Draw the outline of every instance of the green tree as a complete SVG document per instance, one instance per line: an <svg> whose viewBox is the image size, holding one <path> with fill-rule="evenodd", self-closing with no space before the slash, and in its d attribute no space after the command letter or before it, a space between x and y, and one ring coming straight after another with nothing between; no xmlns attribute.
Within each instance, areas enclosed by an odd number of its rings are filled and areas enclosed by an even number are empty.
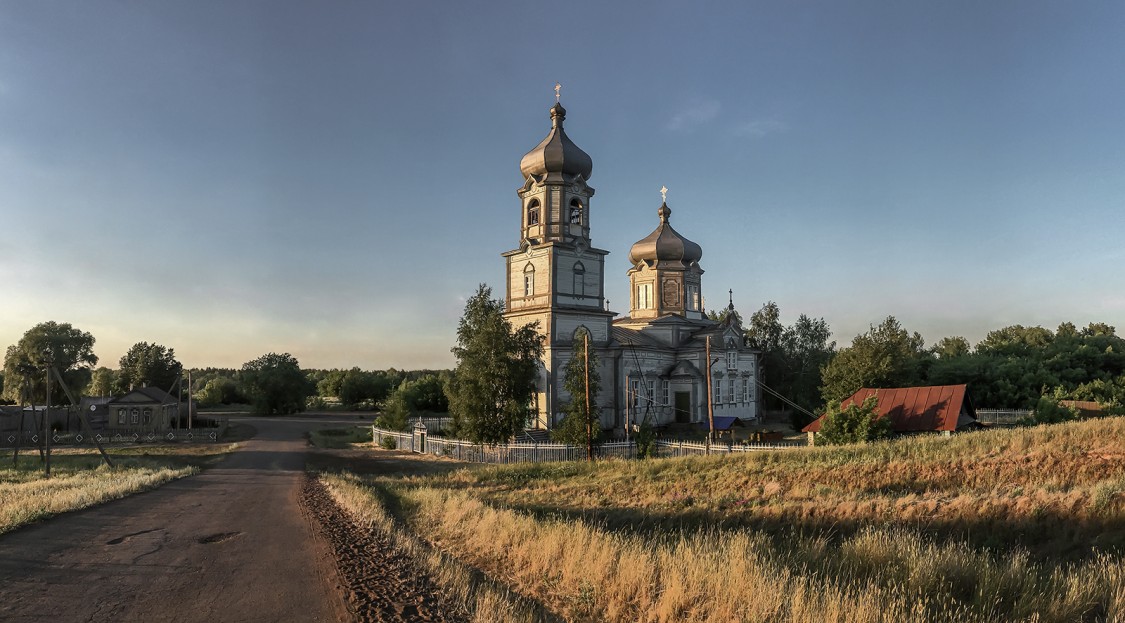
<svg viewBox="0 0 1125 623"><path fill-rule="evenodd" d="M472 442L493 444L507 441L525 426L532 413L531 405L535 392L543 345L535 323L514 330L503 314L503 302L491 299L491 290L481 283L476 294L468 300L457 331L457 346L451 349L458 362L448 395L451 414L458 432Z"/></svg>
<svg viewBox="0 0 1125 623"><path fill-rule="evenodd" d="M136 388L151 386L170 392L180 378L182 366L175 358L174 350L155 343L139 342L132 346L120 360L115 386L117 393L124 393Z"/></svg>
<svg viewBox="0 0 1125 623"><path fill-rule="evenodd" d="M94 338L90 333L74 328L71 324L48 321L37 325L28 330L16 344L8 347L4 362L4 396L15 403L22 400L42 402L46 398L44 369L46 360L51 359L68 386L76 391L87 386L91 377L91 367L97 364L98 358L93 352ZM63 403L67 400L65 393L52 391L53 402ZM30 392L24 397L25 385Z"/></svg>
<svg viewBox="0 0 1125 623"><path fill-rule="evenodd" d="M241 371L243 383L256 411L265 415L298 413L305 409L307 397L314 392L305 374L300 369L298 361L288 353L280 354L270 353L244 364Z"/></svg>
<svg viewBox="0 0 1125 623"><path fill-rule="evenodd" d="M381 407L380 413L375 422L379 427L403 431L408 429L409 420L417 414L409 398L401 386L386 398Z"/></svg>
<svg viewBox="0 0 1125 623"><path fill-rule="evenodd" d="M108 396L113 394L116 383L116 374L112 369L103 366L95 369L92 373L90 382L86 388L84 394L91 396Z"/></svg>
<svg viewBox="0 0 1125 623"><path fill-rule="evenodd" d="M602 432L597 401L600 390L600 378L597 355L593 350L587 351L585 339L587 332L582 329L576 333L572 346L572 354L564 369L563 387L570 397L564 408L565 417L552 431L551 436L553 440L575 446L587 446L588 437L592 444L600 440ZM587 402L587 390L590 394Z"/></svg>
<svg viewBox="0 0 1125 623"><path fill-rule="evenodd" d="M1053 342L1055 335L1049 330L1039 326L1027 327L1018 324L991 331L986 336L976 347L978 353L994 355L1013 356L1027 356L1038 350L1044 349Z"/></svg>
<svg viewBox="0 0 1125 623"><path fill-rule="evenodd" d="M826 402L841 401L863 387L899 387L908 386L922 381L928 372L928 365L933 359L924 349L924 341L918 333L909 334L893 316L889 316L878 326L872 326L869 331L855 337L851 346L843 349L824 367L822 393Z"/></svg>
<svg viewBox="0 0 1125 623"><path fill-rule="evenodd" d="M835 445L855 443L863 443L890 437L892 433L890 418L879 418L877 411L877 397L873 395L865 399L862 404L850 403L847 407L841 408L839 403L834 401L830 403L822 421L820 432L817 435L817 442L829 445Z"/></svg>
<svg viewBox="0 0 1125 623"><path fill-rule="evenodd" d="M947 359L965 356L971 352L971 348L967 339L961 336L952 336L948 337L944 337L929 349L939 359Z"/></svg>
<svg viewBox="0 0 1125 623"><path fill-rule="evenodd" d="M348 371L334 369L326 372L323 378L317 382L317 387L318 395L325 398L339 398L342 385Z"/></svg>
<svg viewBox="0 0 1125 623"><path fill-rule="evenodd" d="M209 406L237 404L245 404L250 402L243 392L240 385L235 379L225 376L217 376L208 380L201 390L195 393L194 397L202 406Z"/></svg>

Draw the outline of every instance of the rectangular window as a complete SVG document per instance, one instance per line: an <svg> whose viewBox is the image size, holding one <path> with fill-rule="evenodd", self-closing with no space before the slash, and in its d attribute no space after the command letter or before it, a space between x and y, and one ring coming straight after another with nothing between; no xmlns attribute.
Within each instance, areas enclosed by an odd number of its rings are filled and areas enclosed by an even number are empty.
<svg viewBox="0 0 1125 623"><path fill-rule="evenodd" d="M629 404L635 409L639 404L639 389L640 391L639 381L635 379L631 379L629 383L629 393L630 391Z"/></svg>
<svg viewBox="0 0 1125 623"><path fill-rule="evenodd" d="M730 378L728 384L728 402L732 403L736 402L737 398L736 389L736 381L734 378Z"/></svg>
<svg viewBox="0 0 1125 623"><path fill-rule="evenodd" d="M688 284L686 288L687 298L685 302L686 309L690 311L698 311L700 308L699 289L699 285L692 285Z"/></svg>
<svg viewBox="0 0 1125 623"><path fill-rule="evenodd" d="M713 384L713 404L722 404L722 388L721 379L714 379Z"/></svg>
<svg viewBox="0 0 1125 623"><path fill-rule="evenodd" d="M743 378L742 385L743 403L750 403L750 384L748 378Z"/></svg>
<svg viewBox="0 0 1125 623"><path fill-rule="evenodd" d="M524 297L531 297L534 293L534 273L525 273L524 278Z"/></svg>
<svg viewBox="0 0 1125 623"><path fill-rule="evenodd" d="M118 408L118 424L124 425L127 424L127 410L124 408Z"/></svg>
<svg viewBox="0 0 1125 623"><path fill-rule="evenodd" d="M727 369L736 369L738 366L738 352L733 350L727 352Z"/></svg>
<svg viewBox="0 0 1125 623"><path fill-rule="evenodd" d="M651 309L653 306L653 285L649 283L647 284L639 284L637 292L637 309Z"/></svg>
<svg viewBox="0 0 1125 623"><path fill-rule="evenodd" d="M667 380L661 380L662 390L662 404L666 406L670 405L670 382Z"/></svg>
<svg viewBox="0 0 1125 623"><path fill-rule="evenodd" d="M651 405L656 406L660 404L658 397L659 388L657 382L653 381L651 388Z"/></svg>

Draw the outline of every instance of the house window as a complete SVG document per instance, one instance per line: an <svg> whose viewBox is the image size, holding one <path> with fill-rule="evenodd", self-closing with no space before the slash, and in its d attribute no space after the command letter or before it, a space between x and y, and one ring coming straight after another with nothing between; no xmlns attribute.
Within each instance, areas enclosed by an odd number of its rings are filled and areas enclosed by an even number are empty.
<svg viewBox="0 0 1125 623"><path fill-rule="evenodd" d="M661 380L662 394L662 401L661 401L664 406L668 406L670 403L670 381L666 380Z"/></svg>
<svg viewBox="0 0 1125 623"><path fill-rule="evenodd" d="M573 293L578 296L584 296L584 274L585 272L584 267L581 262L577 262L574 266L573 271Z"/></svg>
<svg viewBox="0 0 1125 623"><path fill-rule="evenodd" d="M572 199L569 209L569 222L573 225L582 225L582 203L577 199Z"/></svg>
<svg viewBox="0 0 1125 623"><path fill-rule="evenodd" d="M149 407L143 410L143 424L147 425L151 424L152 416L152 411Z"/></svg>
<svg viewBox="0 0 1125 623"><path fill-rule="evenodd" d="M728 384L728 394L727 398L729 403L735 403L737 399L736 388L736 381L734 378L730 378Z"/></svg>
<svg viewBox="0 0 1125 623"><path fill-rule="evenodd" d="M727 369L736 369L738 366L738 351L727 351Z"/></svg>
<svg viewBox="0 0 1125 623"><path fill-rule="evenodd" d="M534 267L529 263L524 270L524 296L529 297L534 295L535 286L534 279Z"/></svg>
<svg viewBox="0 0 1125 623"><path fill-rule="evenodd" d="M540 222L540 205L539 201L534 199L528 204L527 213L527 220L528 226L538 225Z"/></svg>
<svg viewBox="0 0 1125 623"><path fill-rule="evenodd" d="M118 424L123 425L127 424L127 409L123 408L119 408L117 412L118 418Z"/></svg>
<svg viewBox="0 0 1125 623"><path fill-rule="evenodd" d="M685 301L686 307L689 311L698 311L700 308L699 286L690 284L686 286L687 300Z"/></svg>
<svg viewBox="0 0 1125 623"><path fill-rule="evenodd" d="M651 283L646 283L637 285L637 309L651 309L653 306L653 287Z"/></svg>
<svg viewBox="0 0 1125 623"><path fill-rule="evenodd" d="M713 404L722 404L722 388L721 379L716 378L713 382Z"/></svg>

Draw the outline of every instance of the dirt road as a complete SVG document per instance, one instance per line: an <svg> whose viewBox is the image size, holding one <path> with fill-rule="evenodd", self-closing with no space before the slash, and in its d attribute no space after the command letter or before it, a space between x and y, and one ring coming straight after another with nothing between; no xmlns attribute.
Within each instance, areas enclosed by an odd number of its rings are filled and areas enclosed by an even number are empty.
<svg viewBox="0 0 1125 623"><path fill-rule="evenodd" d="M299 502L304 476L306 430L325 425L311 420L275 420L253 423L260 432L218 467L139 495L46 521L0 538L0 620L8 622L127 621L218 622L237 621L333 621L350 619L341 596L332 552Z"/></svg>

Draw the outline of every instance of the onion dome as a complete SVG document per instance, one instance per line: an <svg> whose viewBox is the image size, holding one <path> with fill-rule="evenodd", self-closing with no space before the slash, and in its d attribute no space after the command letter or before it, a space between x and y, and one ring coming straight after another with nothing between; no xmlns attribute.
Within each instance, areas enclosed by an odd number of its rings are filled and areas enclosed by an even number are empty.
<svg viewBox="0 0 1125 623"><path fill-rule="evenodd" d="M702 250L699 245L685 238L673 229L668 221L672 210L664 202L658 210L660 218L660 225L650 235L634 244L631 248L629 256L631 262L635 265L642 261L651 262L681 262L685 267L700 260L702 256Z"/></svg>
<svg viewBox="0 0 1125 623"><path fill-rule="evenodd" d="M552 129L545 139L521 159L520 168L525 180L531 176L539 177L552 173L559 173L569 177L580 175L588 181L592 171L592 159L568 138L562 127L566 111L558 102L550 110Z"/></svg>

